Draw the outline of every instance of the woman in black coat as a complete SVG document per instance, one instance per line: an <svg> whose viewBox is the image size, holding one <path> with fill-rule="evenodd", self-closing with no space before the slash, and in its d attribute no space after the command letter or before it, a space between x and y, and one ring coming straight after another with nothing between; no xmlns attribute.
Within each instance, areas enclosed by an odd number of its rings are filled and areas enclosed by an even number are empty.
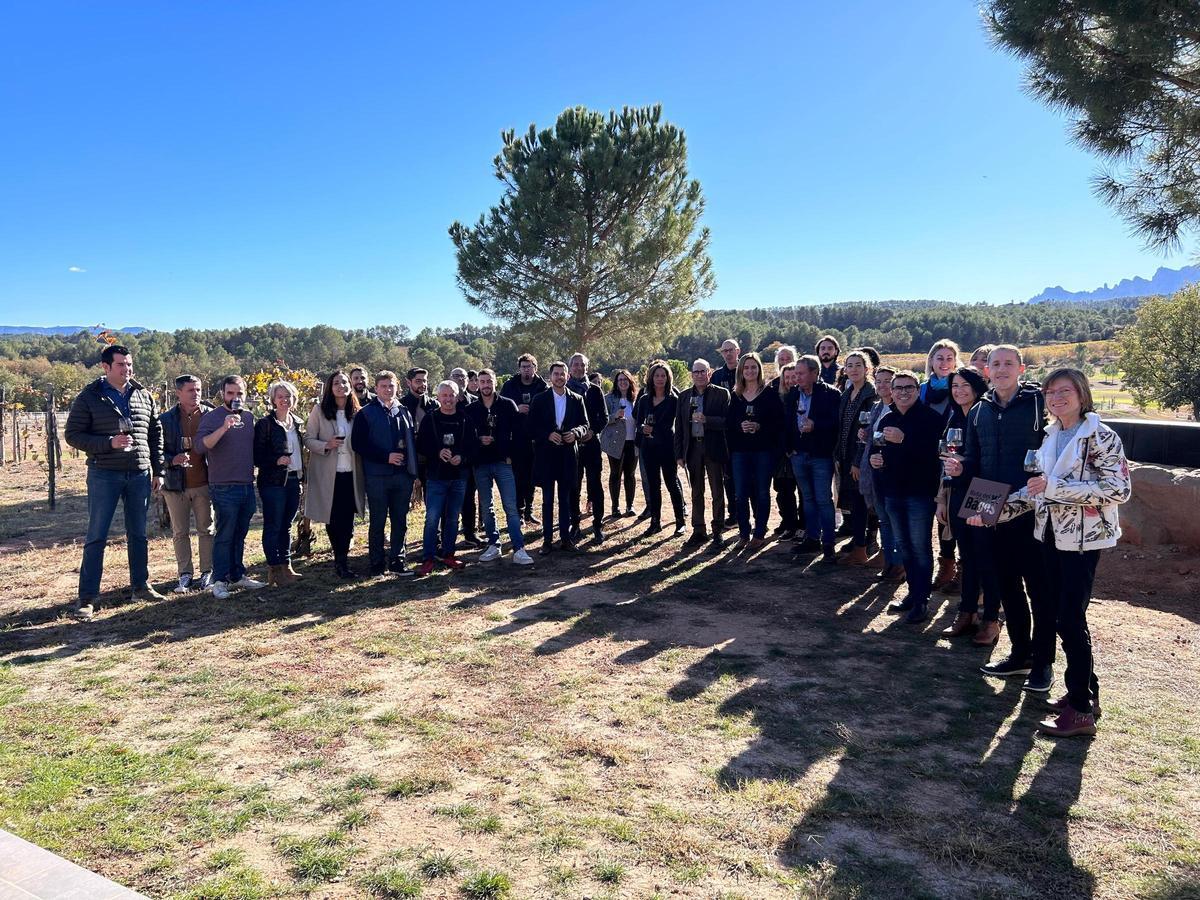
<svg viewBox="0 0 1200 900"><path fill-rule="evenodd" d="M665 483L673 508L675 524L674 537L682 536L686 531L683 496L674 451L674 429L677 412L678 396L673 387L673 375L668 365L662 360L655 360L650 365L646 378L646 389L637 400L634 411L636 426L635 439L642 463L643 490L650 514L650 525L644 535L651 535L661 531L661 486Z"/></svg>
<svg viewBox="0 0 1200 900"><path fill-rule="evenodd" d="M846 376L846 386L840 400L835 460L838 468L838 508L849 514L852 539L850 551L838 559L840 565L868 565L867 544L868 509L858 488L858 466L864 446L858 439L860 413L871 409L878 397L870 377L871 371L866 355L860 350L848 353L843 362L843 370Z"/></svg>

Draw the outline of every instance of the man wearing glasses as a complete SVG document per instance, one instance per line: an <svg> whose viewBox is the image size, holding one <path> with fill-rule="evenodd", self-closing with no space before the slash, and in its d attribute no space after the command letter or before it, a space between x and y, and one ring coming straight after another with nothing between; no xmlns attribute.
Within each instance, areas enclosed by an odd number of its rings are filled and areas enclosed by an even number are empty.
<svg viewBox="0 0 1200 900"><path fill-rule="evenodd" d="M713 507L710 552L717 552L724 545L723 532L726 524L725 513L724 471L729 457L725 433L725 422L731 395L725 388L711 384L711 366L703 359L698 359L691 366L692 387L684 391L679 398L674 440L674 454L678 464L687 470L691 487L692 534L683 546L697 548L709 538L705 520L705 482L711 492Z"/></svg>

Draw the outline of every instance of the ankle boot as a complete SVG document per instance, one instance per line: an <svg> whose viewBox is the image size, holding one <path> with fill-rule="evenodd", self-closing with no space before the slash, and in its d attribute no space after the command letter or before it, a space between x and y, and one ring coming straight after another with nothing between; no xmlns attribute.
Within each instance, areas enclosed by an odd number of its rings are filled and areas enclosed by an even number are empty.
<svg viewBox="0 0 1200 900"><path fill-rule="evenodd" d="M281 585L280 576L279 574L281 567L277 565L268 565L268 578L267 583L269 587L276 587Z"/></svg>
<svg viewBox="0 0 1200 900"><path fill-rule="evenodd" d="M938 571L933 583L933 590L946 591L947 587L957 578L957 564L954 557L940 557L939 562Z"/></svg>
<svg viewBox="0 0 1200 900"><path fill-rule="evenodd" d="M977 614L973 613L959 612L952 624L941 632L941 636L950 638L962 636L969 633L973 633L977 628Z"/></svg>
<svg viewBox="0 0 1200 900"><path fill-rule="evenodd" d="M287 586L291 584L296 580L294 576L290 574L288 564L280 564L272 567L275 571L275 584L279 586Z"/></svg>
<svg viewBox="0 0 1200 900"><path fill-rule="evenodd" d="M847 553L840 557L837 561L840 566L866 566L868 563L868 558L865 547L859 546L855 546Z"/></svg>

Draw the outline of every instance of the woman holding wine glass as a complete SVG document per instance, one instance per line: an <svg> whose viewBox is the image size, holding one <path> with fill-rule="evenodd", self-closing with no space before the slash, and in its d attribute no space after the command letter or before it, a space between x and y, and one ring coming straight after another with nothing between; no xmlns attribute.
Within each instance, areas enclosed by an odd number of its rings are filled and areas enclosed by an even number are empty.
<svg viewBox="0 0 1200 900"><path fill-rule="evenodd" d="M354 417L360 410L359 400L345 371L337 368L325 380L321 399L309 413L305 433L305 443L310 453L304 512L312 522L325 524L333 553L335 574L340 578L353 579L359 576L349 567L348 556L356 516L365 509L365 482L360 455L354 453L350 436Z"/></svg>
<svg viewBox="0 0 1200 900"><path fill-rule="evenodd" d="M633 516L635 477L637 465L637 436L634 409L638 394L637 385L633 376L627 369L620 369L613 374L612 389L605 398L609 425L624 427L625 439L620 456L609 456L609 473L608 484L612 507L611 518L621 517L620 500L620 490L623 480L626 497L626 516Z"/></svg>
<svg viewBox="0 0 1200 900"><path fill-rule="evenodd" d="M764 544L770 508L770 481L778 460L783 451L784 406L777 391L771 390L764 383L761 357L754 351L741 356L738 366L734 390L726 420L726 432L731 454L739 532L738 548L750 547L756 549ZM754 526L751 532L751 506L754 510Z"/></svg>
<svg viewBox="0 0 1200 900"><path fill-rule="evenodd" d="M1041 543L1052 593L1057 602L1056 627L1066 658L1066 694L1050 704L1054 712L1038 726L1045 735L1064 737L1095 734L1100 711L1099 688L1086 616L1100 551L1115 546L1121 534L1118 506L1130 499L1131 489L1130 473L1120 437L1096 415L1087 376L1077 369L1059 368L1049 373L1041 384L1047 410L1053 419L1039 450L1028 453L1026 468L1032 476L1005 507L1005 516L1034 505L1034 535Z"/></svg>
<svg viewBox="0 0 1200 900"><path fill-rule="evenodd" d="M863 412L869 413L877 398L867 357L861 350L853 350L843 359L843 371L846 377L846 386L840 398L837 442L835 446L835 459L838 470L838 507L849 515L852 539L848 551L837 560L840 565L868 566L867 543L868 510L858 486L860 474L859 463L863 447L857 437Z"/></svg>
<svg viewBox="0 0 1200 900"><path fill-rule="evenodd" d="M254 461L258 469L257 481L263 514L262 545L269 571L268 586L286 586L300 578L291 565L291 528L300 506L300 485L304 474L302 429L305 425L294 412L298 402L298 394L294 385L286 381L275 381L268 387L267 398L271 410L254 425L253 448Z"/></svg>
<svg viewBox="0 0 1200 900"><path fill-rule="evenodd" d="M975 644L991 647L1000 635L999 608L995 602L985 602L981 621L979 613L981 582L975 555L976 550L967 521L957 514L967 491L969 480L961 475L956 478L943 474L942 485L938 495L936 517L941 526L949 528L959 553L958 573L960 600L958 612L954 622L941 633L945 637L956 637L976 633ZM968 411L987 390L987 382L976 368L963 366L950 375L949 382L952 404L948 407L941 456L961 459Z"/></svg>
<svg viewBox="0 0 1200 900"><path fill-rule="evenodd" d="M635 407L636 441L642 464L643 490L650 515L650 525L643 536L649 536L661 531L661 511L662 507L661 486L665 483L673 507L675 526L674 537L682 536L686 531L683 496L674 453L674 429L677 410L678 396L673 387L673 375L667 364L662 359L651 362L646 378L647 389L638 397Z"/></svg>

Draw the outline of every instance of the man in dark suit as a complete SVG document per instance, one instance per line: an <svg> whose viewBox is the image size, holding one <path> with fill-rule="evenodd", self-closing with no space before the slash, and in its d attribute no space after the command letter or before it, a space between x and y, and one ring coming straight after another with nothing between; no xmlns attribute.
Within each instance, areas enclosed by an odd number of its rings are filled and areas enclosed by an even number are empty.
<svg viewBox="0 0 1200 900"><path fill-rule="evenodd" d="M725 514L724 469L729 456L725 432L725 418L729 409L730 393L724 388L710 383L711 367L703 358L692 363L691 372L693 386L680 394L675 431L675 457L679 465L687 469L691 486L692 535L683 546L694 547L701 545L708 537L705 520L705 484L707 480L713 503L711 553L720 550L724 543L723 532L726 522Z"/></svg>
<svg viewBox="0 0 1200 900"><path fill-rule="evenodd" d="M588 424L588 432L583 436L579 449L579 457L572 508L572 540L576 542L582 539L580 509L583 477L587 476L588 496L592 506L594 536L597 543L604 541L602 522L605 503L602 482L603 456L598 437L608 423L607 407L602 388L589 380L587 369L589 361L587 355L577 352L570 358L568 388L582 397Z"/></svg>
<svg viewBox="0 0 1200 900"><path fill-rule="evenodd" d="M567 389L567 366L561 361L556 361L548 367L551 389L536 395L530 404L529 425L535 448L535 476L542 491L542 516L544 539L540 554L545 555L553 550L554 497L556 490L559 497L558 529L563 550L574 550L575 545L571 535L571 516L577 473L579 444L589 427L582 397Z"/></svg>

